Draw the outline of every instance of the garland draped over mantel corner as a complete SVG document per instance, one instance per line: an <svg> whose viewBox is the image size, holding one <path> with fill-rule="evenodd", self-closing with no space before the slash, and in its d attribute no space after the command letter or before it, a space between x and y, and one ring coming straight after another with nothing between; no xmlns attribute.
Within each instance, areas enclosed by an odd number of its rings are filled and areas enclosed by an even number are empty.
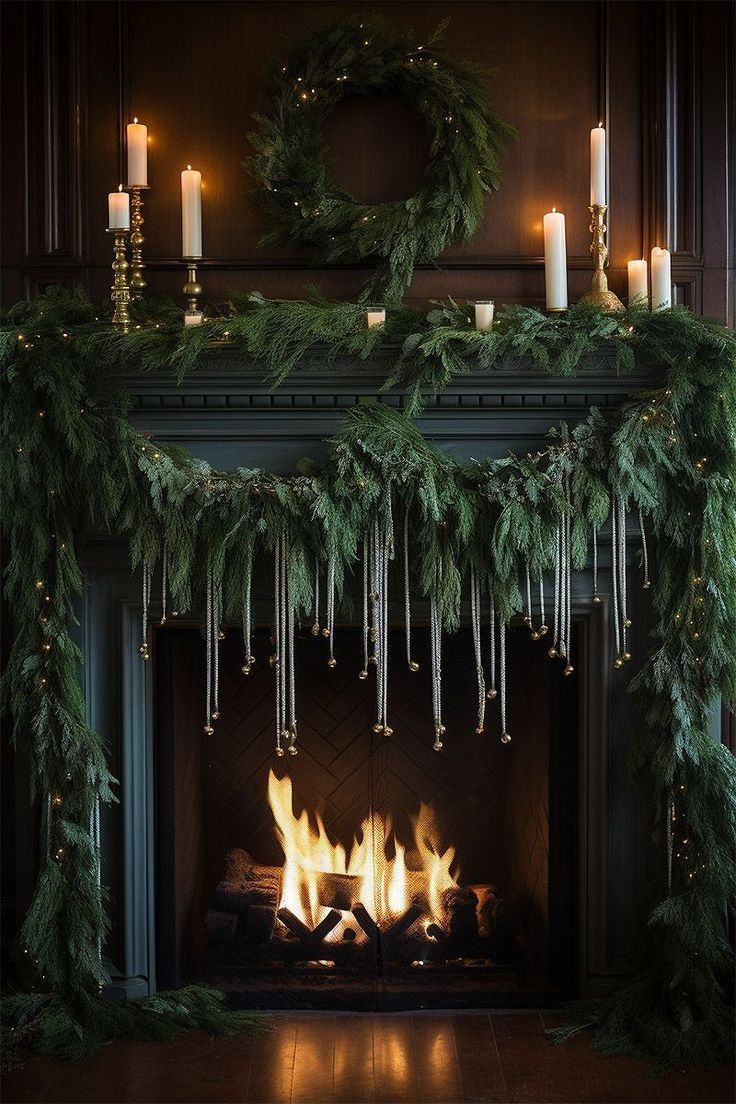
<svg viewBox="0 0 736 1104"><path fill-rule="evenodd" d="M217 739L217 643L221 623L243 623L244 675L251 668L251 585L266 585L274 595L277 688L276 747L285 755L298 750L289 645L295 615L327 632L329 661L335 661L334 610L347 597L351 578L363 581L364 675L376 678L376 731L391 731L385 641L388 572L402 576L406 584L406 662L411 666L411 597L430 600L434 664L439 673L442 634L459 627L462 594L470 596L479 685L477 736L508 741L494 658L488 687L483 680L480 610L493 603L494 648L503 649L507 622L520 612L533 635L569 666L569 571L589 569L603 527L611 528L617 667L627 664L625 525L632 512L649 531L654 625L651 650L631 686L637 704L631 758L651 786L657 826L649 912L638 939L641 973L612 997L577 1012L575 1019L595 1027L594 1044L604 1051L654 1055L665 1065L717 1061L731 1053L731 1015L725 990L730 961L723 920L733 890L736 777L732 755L707 730L712 700L736 696L736 340L726 329L682 310L609 316L583 306L556 320L527 307L506 310L490 333L474 332L462 306L449 301L426 316L398 310L382 333L363 329L361 308L351 304L273 303L251 295L233 315L184 332L167 307L141 317L128 335L98 322L86 297L53 292L11 310L0 333L4 394L0 448L0 507L12 550L5 584L17 631L3 682L3 702L31 753L35 792L42 809L43 862L20 942L34 985L4 1002L6 1030L47 1052L80 1055L114 1034L157 1036L190 1025L231 1031L262 1022L223 1011L217 994L194 988L113 1011L101 997L105 910L99 875L99 806L113 796L104 743L88 726L78 676L81 655L72 641L73 603L82 585L74 536L94 526L127 537L144 589L143 659L147 655L148 603L162 586L166 609L197 611L207 628L206 739ZM391 381L408 388L412 408L459 372L489 369L522 354L550 371L571 374L585 352L609 344L624 371L635 354L662 366L663 383L606 413L594 410L571 432L562 425L539 453L463 464L427 443L407 414L376 401L349 411L323 465L290 478L246 469L221 473L179 450L142 437L127 420L127 397L110 385L120 367L184 373L213 339L236 341L248 356L266 356L266 369L288 371L315 341L328 338L324 354L366 356L382 342L400 337ZM555 608L533 610L532 585L554 573ZM433 680L434 747L445 741L439 677ZM328 612L320 624L319 579ZM648 586L650 563L646 555L641 581Z"/></svg>

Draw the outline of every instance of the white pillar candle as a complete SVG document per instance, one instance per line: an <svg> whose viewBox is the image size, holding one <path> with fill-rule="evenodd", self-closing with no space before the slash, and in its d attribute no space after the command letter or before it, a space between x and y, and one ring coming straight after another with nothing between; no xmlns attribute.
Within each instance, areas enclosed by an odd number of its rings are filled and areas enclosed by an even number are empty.
<svg viewBox="0 0 736 1104"><path fill-rule="evenodd" d="M606 131L600 123L598 127L591 130L590 135L590 206L606 205Z"/></svg>
<svg viewBox="0 0 736 1104"><path fill-rule="evenodd" d="M385 308L373 308L366 311L367 328L371 328L385 323L386 313Z"/></svg>
<svg viewBox="0 0 736 1104"><path fill-rule="evenodd" d="M147 127L134 118L134 122L127 125L127 173L128 187L142 187L147 186Z"/></svg>
<svg viewBox="0 0 736 1104"><path fill-rule="evenodd" d="M566 256L565 215L553 208L552 212L544 214L545 285L546 289L546 307L551 311L568 309Z"/></svg>
<svg viewBox="0 0 736 1104"><path fill-rule="evenodd" d="M648 305L648 269L647 260L632 260L627 263L628 279L628 299L630 305L637 301L640 305Z"/></svg>
<svg viewBox="0 0 736 1104"><path fill-rule="evenodd" d="M186 170L181 172L182 218L182 257L187 258L201 258L202 254L201 184L201 173L188 165Z"/></svg>
<svg viewBox="0 0 736 1104"><path fill-rule="evenodd" d="M671 307L671 259L669 250L655 247L651 251L651 304L653 310Z"/></svg>
<svg viewBox="0 0 736 1104"><path fill-rule="evenodd" d="M487 331L491 329L493 321L495 308L494 301L478 301L474 304L475 316L475 329L480 330Z"/></svg>
<svg viewBox="0 0 736 1104"><path fill-rule="evenodd" d="M110 229L130 229L130 207L129 196L127 192L123 192L121 183L118 192L108 193L108 225Z"/></svg>

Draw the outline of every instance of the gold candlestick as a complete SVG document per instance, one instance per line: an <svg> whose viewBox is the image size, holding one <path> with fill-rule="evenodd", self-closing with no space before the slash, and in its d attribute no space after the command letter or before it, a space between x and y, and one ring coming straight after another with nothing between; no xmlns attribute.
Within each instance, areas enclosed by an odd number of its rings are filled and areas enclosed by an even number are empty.
<svg viewBox="0 0 736 1104"><path fill-rule="evenodd" d="M130 283L132 299L141 299L147 286L143 273L145 266L142 255L142 247L145 239L142 230L144 222L142 190L148 190L148 185L128 185L131 197L131 276Z"/></svg>
<svg viewBox="0 0 736 1104"><path fill-rule="evenodd" d="M200 324L203 320L203 313L199 307L198 300L203 293L203 289L197 278L196 258L184 258L188 274L187 281L183 287L183 292L187 300L187 308L184 314L185 325L193 325Z"/></svg>
<svg viewBox="0 0 736 1104"><path fill-rule="evenodd" d="M594 271L591 283L591 290L583 296L581 301L592 303L600 307L605 313L623 309L623 305L615 294L608 289L608 282L604 268L608 255L608 249L606 243L607 226L605 220L607 205L590 205L591 221L589 228L592 236L592 242L590 250L594 260Z"/></svg>
<svg viewBox="0 0 736 1104"><path fill-rule="evenodd" d="M115 305L115 309L112 320L114 324L120 325L126 332L131 322L130 309L130 286L128 280L128 275L130 267L126 254L126 240L131 234L130 229L114 228L108 228L106 232L114 235L113 285L111 287L111 299Z"/></svg>

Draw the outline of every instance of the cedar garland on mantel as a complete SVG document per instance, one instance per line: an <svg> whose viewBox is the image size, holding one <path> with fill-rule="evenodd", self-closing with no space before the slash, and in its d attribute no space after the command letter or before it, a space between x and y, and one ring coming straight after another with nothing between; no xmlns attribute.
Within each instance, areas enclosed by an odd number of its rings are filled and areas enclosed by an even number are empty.
<svg viewBox="0 0 736 1104"><path fill-rule="evenodd" d="M653 536L652 592L655 622L650 653L630 687L638 707L631 742L633 763L648 774L657 808L656 860L647 921L637 939L640 973L611 998L576 1011L575 1020L594 1027L594 1045L604 1051L654 1055L665 1065L716 1061L731 1055L731 1018L725 993L730 961L722 918L733 891L736 772L731 754L708 734L711 701L736 697L736 340L725 328L683 310L603 315L589 307L574 308L565 318L550 318L530 308L508 308L489 334L473 331L463 306L449 302L425 316L399 309L382 331L364 329L363 309L353 304L275 303L250 295L233 315L184 332L170 307L148 307L127 335L99 321L85 296L53 291L10 310L0 333L4 394L0 448L2 518L12 546L5 591L14 616L15 638L3 684L3 703L30 749L35 792L43 813L43 860L19 945L34 984L4 1001L3 1028L16 1040L48 1052L79 1057L112 1036L163 1037L185 1026L234 1031L263 1021L224 1011L218 994L195 988L114 1009L99 994L105 980L99 953L108 926L99 879L97 809L114 795L103 738L88 728L78 674L81 657L69 633L82 577L75 556L75 536L92 526L129 538L133 564L152 572L166 549L169 600L182 610L202 610L209 571L222 583L225 618L243 617L243 577L269 563L288 523L288 590L293 609L312 610L314 564L332 568L339 597L368 529L409 511L415 595L434 599L444 630L453 631L471 578L493 596L501 619L525 608L520 585L527 562L535 573L552 568L560 520L567 512L572 566L585 569L592 535L606 524L613 507L641 511ZM367 356L384 341L399 338L403 344L387 384L407 387L411 411L460 371L493 370L503 357L523 354L548 370L572 375L582 355L608 343L624 372L638 356L663 368L663 383L604 413L595 410L570 434L563 426L539 454L462 464L426 443L407 415L375 402L349 412L323 467L289 478L256 471L217 472L178 449L143 439L127 419L127 398L112 385L120 366L185 374L211 341L235 341L248 356L261 356L276 383L315 341L326 341L325 355Z"/></svg>

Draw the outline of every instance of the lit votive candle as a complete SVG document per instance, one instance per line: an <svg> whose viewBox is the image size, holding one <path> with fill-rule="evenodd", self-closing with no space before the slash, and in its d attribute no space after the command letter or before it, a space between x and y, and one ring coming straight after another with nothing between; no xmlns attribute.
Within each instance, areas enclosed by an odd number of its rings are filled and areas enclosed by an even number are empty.
<svg viewBox="0 0 736 1104"><path fill-rule="evenodd" d="M671 258L669 250L654 246L651 253L651 302L653 310L671 307Z"/></svg>
<svg viewBox="0 0 736 1104"><path fill-rule="evenodd" d="M566 258L566 243L565 216L554 208L552 212L546 213L544 219L545 281L547 310L552 311L567 310L568 304Z"/></svg>
<svg viewBox="0 0 736 1104"><path fill-rule="evenodd" d="M646 260L632 260L627 263L628 281L628 296L629 304L639 303L639 305L648 305L648 266Z"/></svg>
<svg viewBox="0 0 736 1104"><path fill-rule="evenodd" d="M386 317L386 312L384 308L373 307L367 310L366 313L367 328L372 328L384 324Z"/></svg>
<svg viewBox="0 0 736 1104"><path fill-rule="evenodd" d="M491 329L494 317L495 304L491 299L484 301L476 301L474 305L475 329L478 330L487 331Z"/></svg>
<svg viewBox="0 0 736 1104"><path fill-rule="evenodd" d="M130 207L129 196L127 192L123 192L121 183L117 192L108 193L108 225L109 229L130 229Z"/></svg>
<svg viewBox="0 0 736 1104"><path fill-rule="evenodd" d="M128 187L147 187L147 127L139 123L137 117L127 125L127 145Z"/></svg>

